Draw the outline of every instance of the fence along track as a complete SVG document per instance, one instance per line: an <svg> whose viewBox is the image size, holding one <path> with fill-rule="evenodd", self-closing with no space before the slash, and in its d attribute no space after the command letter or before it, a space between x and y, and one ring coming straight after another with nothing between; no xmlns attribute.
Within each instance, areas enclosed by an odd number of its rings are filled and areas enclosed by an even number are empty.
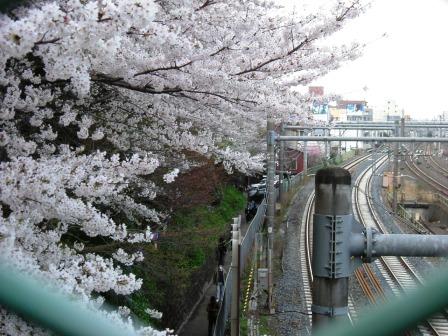
<svg viewBox="0 0 448 336"><path fill-rule="evenodd" d="M313 278L311 266L312 236L312 216L314 209L315 192L313 191L308 198L305 208L304 214L302 218L302 223L300 233L299 255L302 272L302 282L306 306L306 310L309 317L310 326L312 323L312 313L311 309L312 301L312 284ZM357 316L353 301L349 296L348 307L349 305L349 318L351 321L356 320ZM365 155L344 166L345 169L351 169L371 155Z"/></svg>
<svg viewBox="0 0 448 336"><path fill-rule="evenodd" d="M404 291L409 291L414 289L423 282L421 278L413 267L409 263L406 258L400 257L388 256L377 259L375 263L394 294L399 295ZM376 214L369 196L371 188L372 173L370 169L366 169L357 180L353 195L356 201L356 206L355 217L366 227L372 227L383 233L387 233L387 230L381 222ZM448 335L448 321L442 314L438 314L427 320L427 325L419 325L417 329L425 335ZM386 161L386 156L380 159L380 165Z"/></svg>

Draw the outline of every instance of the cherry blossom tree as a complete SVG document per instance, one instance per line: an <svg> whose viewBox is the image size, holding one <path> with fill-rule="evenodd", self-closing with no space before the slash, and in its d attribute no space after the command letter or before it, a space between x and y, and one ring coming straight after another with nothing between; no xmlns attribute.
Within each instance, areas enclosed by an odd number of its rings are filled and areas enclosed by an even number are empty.
<svg viewBox="0 0 448 336"><path fill-rule="evenodd" d="M165 214L151 207L148 202L179 174L197 164L185 153L194 152L223 163L228 171L235 169L248 173L261 168L262 155L253 155L261 140L267 114L290 121L299 121L308 116L300 111L308 99L292 90L293 86L305 84L359 55L359 45L329 47L318 42L340 29L345 21L359 15L364 7L359 1L336 1L319 13L283 16L273 1L251 0L62 0L40 2L19 8L0 17L0 190L0 249L2 257L26 272L52 279L64 292L77 294L94 307L99 306L101 299L91 297L110 291L125 295L140 289L141 281L132 274L125 274L120 265L129 265L142 259L141 252L129 252L120 246L108 256L86 251L85 244L99 238L128 245L151 242L150 226L161 222ZM0 332L8 334L24 334L39 331L2 309L0 313ZM158 334L148 326L139 331L143 334ZM127 308L122 306L119 313L126 314ZM127 325L132 329L132 322L124 320ZM153 178L158 171L162 179ZM111 313L113 319L123 321Z"/></svg>

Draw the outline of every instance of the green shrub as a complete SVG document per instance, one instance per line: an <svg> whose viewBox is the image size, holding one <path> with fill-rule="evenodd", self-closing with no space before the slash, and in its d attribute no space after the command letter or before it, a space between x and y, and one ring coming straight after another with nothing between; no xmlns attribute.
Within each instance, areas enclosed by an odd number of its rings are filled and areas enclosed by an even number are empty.
<svg viewBox="0 0 448 336"><path fill-rule="evenodd" d="M143 321L158 326L160 322L155 322L145 312L146 308L155 308L163 312L173 313L178 307L185 296L190 285L191 276L205 264L208 258L214 258L219 237L229 232L229 225L232 218L245 208L245 195L232 186L226 186L217 191L217 201L215 206L204 205L191 209L184 209L174 214L172 223L169 225L167 234L161 236L158 250L151 245L145 246L145 259L142 264L134 266L131 271L144 280L142 289L129 297L129 306L133 313Z"/></svg>

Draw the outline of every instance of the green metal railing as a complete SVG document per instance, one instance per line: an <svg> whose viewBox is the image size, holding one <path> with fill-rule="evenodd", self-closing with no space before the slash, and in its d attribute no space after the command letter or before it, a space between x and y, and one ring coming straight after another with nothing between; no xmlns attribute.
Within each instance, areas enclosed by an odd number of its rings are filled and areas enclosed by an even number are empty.
<svg viewBox="0 0 448 336"><path fill-rule="evenodd" d="M10 267L0 264L0 305L21 316L61 335L76 336L126 336L135 334L114 325L102 315L88 310L72 300L59 294L54 293L37 281L22 274ZM326 328L316 332L315 336L360 336L395 335L414 326L419 322L442 310L448 306L448 269L444 269L433 275L424 286L411 293L401 295L400 297L381 306L376 306L361 313L359 318L354 327L348 323L335 323Z"/></svg>
<svg viewBox="0 0 448 336"><path fill-rule="evenodd" d="M128 336L136 334L122 329L118 326L112 323L99 313L96 313L83 307L78 303L62 295L51 291L48 286L19 272L11 267L0 264L0 305L12 312L16 313L27 320L33 321L39 325L60 335L75 336Z"/></svg>
<svg viewBox="0 0 448 336"><path fill-rule="evenodd" d="M360 319L356 322L354 327L349 323L334 324L317 332L314 336L353 336L357 335L368 336L378 336L397 335L406 330L416 326L418 322L423 321L448 306L448 269L439 270L439 271L429 278L425 286L407 294L403 294L398 298L383 305L372 308L359 315Z"/></svg>

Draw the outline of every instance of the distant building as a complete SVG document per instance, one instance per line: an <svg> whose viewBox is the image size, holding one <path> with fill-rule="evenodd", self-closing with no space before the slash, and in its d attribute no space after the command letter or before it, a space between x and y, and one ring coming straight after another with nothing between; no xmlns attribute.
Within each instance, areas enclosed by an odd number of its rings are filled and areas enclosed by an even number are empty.
<svg viewBox="0 0 448 336"><path fill-rule="evenodd" d="M329 106L324 97L324 86L308 86L308 92L311 97L315 97L317 99L312 99L312 101L309 108L314 120L322 121L327 123L329 120Z"/></svg>
<svg viewBox="0 0 448 336"><path fill-rule="evenodd" d="M386 117L386 121L400 121L401 117L401 115L391 114L387 114Z"/></svg>
<svg viewBox="0 0 448 336"><path fill-rule="evenodd" d="M346 109L344 108L340 108L337 106L330 106L329 110L330 116L329 121L332 122L346 122L347 120L347 116Z"/></svg>
<svg viewBox="0 0 448 336"><path fill-rule="evenodd" d="M342 100L337 102L336 106L329 107L330 115L329 121L336 122L352 122L369 121L373 121L373 109L367 107L367 102L359 100Z"/></svg>
<svg viewBox="0 0 448 336"><path fill-rule="evenodd" d="M363 100L342 100L338 102L335 111L338 111L340 117L344 113L341 111L345 111L346 121L350 122L369 121L373 121L373 110L367 107L367 102Z"/></svg>

